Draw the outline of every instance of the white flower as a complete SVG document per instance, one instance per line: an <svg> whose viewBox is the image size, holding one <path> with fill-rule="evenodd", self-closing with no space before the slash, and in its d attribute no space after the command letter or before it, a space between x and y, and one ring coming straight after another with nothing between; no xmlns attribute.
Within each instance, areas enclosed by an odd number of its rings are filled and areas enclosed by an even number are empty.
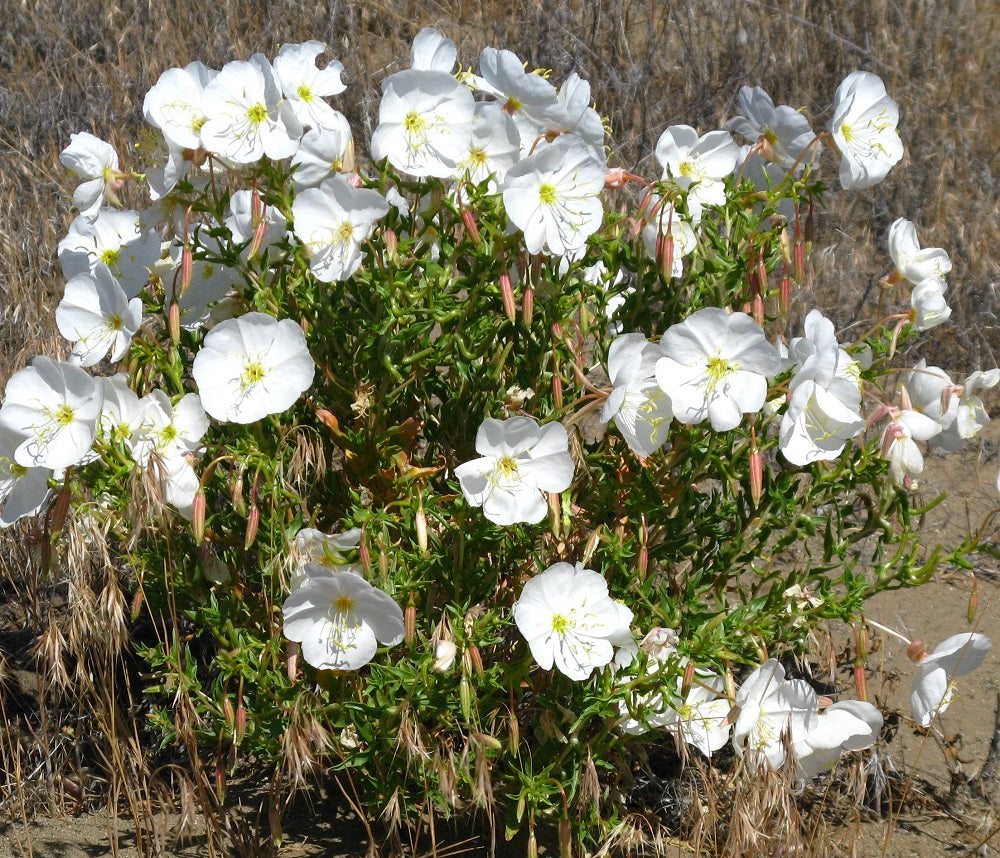
<svg viewBox="0 0 1000 858"><path fill-rule="evenodd" d="M99 422L100 435L106 442L126 444L131 451L133 438L139 430L145 415L145 409L136 393L129 387L128 378L125 374L120 373L114 376L100 378L99 381L103 388L104 400Z"/></svg>
<svg viewBox="0 0 1000 858"><path fill-rule="evenodd" d="M221 422L250 423L289 408L312 383L315 366L309 353L301 327L291 319L277 320L267 314L253 312L220 323L209 332L193 362L192 373L208 413Z"/></svg>
<svg viewBox="0 0 1000 858"><path fill-rule="evenodd" d="M913 477L922 473L924 465L922 453L916 442L929 440L941 431L941 425L931 417L910 409L893 409L890 413L890 421L883 433L881 441L882 454L888 459L890 476L896 484L906 487L911 486Z"/></svg>
<svg viewBox="0 0 1000 858"><path fill-rule="evenodd" d="M830 770L834 767L843 752L868 749L876 742L883 724L882 715L875 706L864 701L848 700L832 704L819 714L814 728L796 742L794 747L798 772L801 776L809 778Z"/></svg>
<svg viewBox="0 0 1000 858"><path fill-rule="evenodd" d="M25 439L22 435L0 424L0 528L6 528L21 518L34 515L42 509L50 496L49 480L55 475L51 468L41 467L26 467L15 462L14 455L15 451Z"/></svg>
<svg viewBox="0 0 1000 858"><path fill-rule="evenodd" d="M583 568L582 564L556 563L526 583L513 609L513 617L519 630L528 642L533 658L543 669L550 670L554 665L568 677L575 680L586 680L595 669L609 664L614 658L615 642L630 634L628 628L633 612L609 597L606 579L597 572Z"/></svg>
<svg viewBox="0 0 1000 858"><path fill-rule="evenodd" d="M961 438L968 439L976 436L990 419L981 398L975 391L991 389L1000 384L1000 369L995 368L988 371L976 371L966 378L960 393L955 425Z"/></svg>
<svg viewBox="0 0 1000 858"><path fill-rule="evenodd" d="M887 95L884 84L878 76L867 72L857 71L850 74L839 86L835 95L830 129L841 156L839 175L842 187L846 189L865 189L881 181L892 167L901 160L903 153L902 142L896 130L899 113L895 101Z"/></svg>
<svg viewBox="0 0 1000 858"><path fill-rule="evenodd" d="M457 58L457 52L454 42L446 38L434 28L426 27L417 34L413 41L411 49L411 65L412 69L451 73L454 68Z"/></svg>
<svg viewBox="0 0 1000 858"><path fill-rule="evenodd" d="M106 202L117 204L116 191L122 181L117 152L110 144L86 132L72 134L70 144L60 153L60 161L73 172L87 180L74 191L73 202L82 217L92 220L96 217L100 208Z"/></svg>
<svg viewBox="0 0 1000 858"><path fill-rule="evenodd" d="M199 479L188 456L158 457L150 460L147 467L151 468L158 478L165 501L175 508L182 517L188 521L192 520L194 499L200 486Z"/></svg>
<svg viewBox="0 0 1000 858"><path fill-rule="evenodd" d="M255 54L249 62L235 61L229 63L205 86L203 98L204 111L207 117L200 129L204 149L238 164L251 164L266 156L276 161L293 155L303 130L288 101L284 99L273 68L263 55Z"/></svg>
<svg viewBox="0 0 1000 858"><path fill-rule="evenodd" d="M440 639L435 646L435 657L432 668L435 672L443 673L447 672L454 664L457 654L457 648L454 642L450 640Z"/></svg>
<svg viewBox="0 0 1000 858"><path fill-rule="evenodd" d="M594 157L589 148L574 136L561 136L552 143L540 147L535 154L521 160L508 170L504 182L503 198L505 209L512 223L524 233L525 246L530 253L539 253L544 249L555 255L571 253L584 247L588 237L600 228L604 212L601 197L605 179L605 169Z"/></svg>
<svg viewBox="0 0 1000 858"><path fill-rule="evenodd" d="M775 106L769 94L759 86L742 86L738 95L739 106L743 114L735 117L726 123L727 129L741 135L751 141L760 143L760 151L765 159L776 162L787 168L794 164L816 137L807 119L798 111L787 105Z"/></svg>
<svg viewBox="0 0 1000 858"><path fill-rule="evenodd" d="M613 419L617 428L632 450L641 457L648 457L665 443L673 414L670 399L656 383L656 362L663 354L657 345L649 342L642 334L626 334L616 338L610 346L608 356L608 374L613 387L603 407L601 419L607 422Z"/></svg>
<svg viewBox="0 0 1000 858"><path fill-rule="evenodd" d="M343 176L336 174L327 179L317 188L307 188L298 194L293 204L293 229L296 236L305 246L310 256L310 269L323 283L347 279L357 271L362 262L361 243L369 237L376 221L388 213L389 207L384 197L374 190L354 188Z"/></svg>
<svg viewBox="0 0 1000 858"><path fill-rule="evenodd" d="M888 235L889 252L898 276L916 285L929 278L942 278L952 269L952 263L946 251L940 248L921 248L917 239L915 227L909 220L899 218L891 225Z"/></svg>
<svg viewBox="0 0 1000 858"><path fill-rule="evenodd" d="M473 130L469 149L462 157L455 172L456 177L467 179L473 185L490 179L489 188L491 193L497 193L498 183L502 182L507 172L520 158L519 136L512 118L494 102L481 102L476 104L473 125Z"/></svg>
<svg viewBox="0 0 1000 858"><path fill-rule="evenodd" d="M337 128L311 129L302 137L299 147L291 161L293 169L292 182L296 190L318 186L334 173L347 172L353 169L354 145L350 127L345 118L343 125Z"/></svg>
<svg viewBox="0 0 1000 858"><path fill-rule="evenodd" d="M911 318L916 330L923 331L944 323L950 316L952 311L945 298L946 284L942 278L931 277L920 282L911 292Z"/></svg>
<svg viewBox="0 0 1000 858"><path fill-rule="evenodd" d="M654 193L649 195L649 204L640 215L649 222L642 229L643 244L648 255L659 263L658 254L661 241L669 237L673 242L673 250L670 277L678 278L683 275L683 258L693 252L697 245L697 236L691 225L675 210L671 213L668 206L662 204L662 197Z"/></svg>
<svg viewBox="0 0 1000 858"><path fill-rule="evenodd" d="M591 88L589 82L581 78L573 71L560 86L558 93L560 112L550 118L547 127L549 131L557 131L572 134L581 139L589 148L598 162L606 167L607 157L604 145L606 131L601 116L591 105Z"/></svg>
<svg viewBox="0 0 1000 858"><path fill-rule="evenodd" d="M915 722L922 727L928 727L933 719L947 709L954 696L953 678L969 673L980 665L991 647L991 640L984 635L976 633L962 633L950 637L937 646L932 653L924 656L919 663L919 668L911 689L911 705Z"/></svg>
<svg viewBox="0 0 1000 858"><path fill-rule="evenodd" d="M161 390L154 390L138 402L142 412L142 418L131 439L132 456L139 465L146 466L154 458L169 460L181 458L187 454L198 455L202 449L200 441L208 428L208 418L199 396L193 393L185 394L174 406L167 394Z"/></svg>
<svg viewBox="0 0 1000 858"><path fill-rule="evenodd" d="M769 378L780 370L780 359L777 351L765 338L764 332L748 315L741 313L728 314L720 308L705 308L694 313L683 322L670 327L661 339L660 347L664 354L656 364L657 382L671 400L675 418L682 423L698 423L708 419L715 431L727 431L739 425L743 414L757 412L764 406Z"/></svg>
<svg viewBox="0 0 1000 858"><path fill-rule="evenodd" d="M93 273L98 265L105 264L129 299L136 297L149 280L149 273L160 257L161 242L155 231L145 229L138 211L117 211L103 207L94 220L78 216L72 223L68 234L59 242L58 253L64 276L69 280L77 274L85 272Z"/></svg>
<svg viewBox="0 0 1000 858"><path fill-rule="evenodd" d="M149 123L159 129L168 142L179 149L197 150L201 145L201 129L208 117L204 94L205 88L218 73L199 62L192 62L183 69L173 67L163 72L156 83L145 96L143 107L144 116Z"/></svg>
<svg viewBox="0 0 1000 858"><path fill-rule="evenodd" d="M400 642L404 636L403 611L391 597L371 585L358 575L349 571L335 571L313 564L305 564L306 581L286 599L283 606L284 634L290 640L301 643L304 660L319 670L358 670L372 659L379 643L391 646Z"/></svg>
<svg viewBox="0 0 1000 858"><path fill-rule="evenodd" d="M239 244L247 243L252 244L260 224L264 223L262 239L259 244L258 253L278 242L285 236L287 229L287 219L276 206L264 206L257 196L259 209L255 212L255 193L247 189L234 192L230 199L230 215L225 218L224 223L229 229L234 243ZM245 255L250 251L250 245L241 252Z"/></svg>
<svg viewBox="0 0 1000 858"><path fill-rule="evenodd" d="M56 325L63 337L75 344L69 361L85 367L91 367L108 355L113 362L123 358L142 320L142 300L137 297L129 300L118 283L104 265L98 265L93 274L85 272L76 275L67 282L63 298L55 310Z"/></svg>
<svg viewBox="0 0 1000 858"><path fill-rule="evenodd" d="M273 61L273 68L288 104L300 124L316 129L341 128L344 122L344 116L324 101L323 97L340 94L347 88L341 78L345 66L338 61L331 61L321 69L317 67L316 58L328 49L324 43L314 40L298 44L284 44Z"/></svg>
<svg viewBox="0 0 1000 858"><path fill-rule="evenodd" d="M376 160L387 159L394 167L413 176L446 178L451 176L469 149L472 136L474 109L474 101L471 91L449 74L438 71L407 70L392 75L383 82L383 94L379 110L379 124L371 139L372 157Z"/></svg>
<svg viewBox="0 0 1000 858"><path fill-rule="evenodd" d="M741 152L727 131L713 131L699 137L695 129L686 125L669 126L656 143L655 154L658 163L664 168L663 179L670 178L683 190L688 191L688 212L693 222L698 224L705 205L722 206L725 202L725 189L721 179L731 174Z"/></svg>
<svg viewBox="0 0 1000 858"><path fill-rule="evenodd" d="M786 680L783 666L775 659L770 659L751 673L737 692L735 702L739 712L733 731L733 744L738 754L749 752L756 763L765 761L776 769L784 763L786 756L783 735L787 732L793 744L805 738L817 725L818 699L813 689L804 680Z"/></svg>
<svg viewBox="0 0 1000 858"><path fill-rule="evenodd" d="M514 417L503 421L492 418L485 419L477 432L476 449L482 457L461 464L455 470L466 500L470 505L483 507L485 517L496 524L537 523L547 516L546 492L558 493L568 488L572 480L574 467L568 448L568 438L565 428L556 421L541 427L529 417Z"/></svg>
<svg viewBox="0 0 1000 858"><path fill-rule="evenodd" d="M170 267L163 277L167 302L177 301L181 327L187 330L196 330L204 326L211 318L229 317L231 303L227 299L242 280L241 272L236 268L220 262L218 257L228 253L219 238L211 235L206 228L200 225L194 229L191 244L193 252L191 279L186 290L181 293L179 271L183 256L183 247L177 243L171 248Z"/></svg>
<svg viewBox="0 0 1000 858"><path fill-rule="evenodd" d="M23 439L14 452L13 461L25 467L39 467L59 470L80 463L90 451L96 435L96 427L103 403L103 390L94 378L78 367L66 363L56 362L45 356L38 356L32 361L32 365L13 374L7 382L5 401L0 409L0 425L20 434Z"/></svg>

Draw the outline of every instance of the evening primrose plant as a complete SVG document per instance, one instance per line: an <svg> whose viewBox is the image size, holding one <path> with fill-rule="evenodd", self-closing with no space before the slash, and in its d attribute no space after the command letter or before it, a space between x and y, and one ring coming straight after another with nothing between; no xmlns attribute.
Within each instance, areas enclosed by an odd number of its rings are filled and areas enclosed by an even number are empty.
<svg viewBox="0 0 1000 858"><path fill-rule="evenodd" d="M456 70L456 46L430 29L414 40L410 67L385 79L373 139L356 141L332 98L344 89L340 62L317 63L327 46L312 41L211 69L200 63L164 71L142 107L160 142L124 173L107 143L75 134L62 159L86 181L73 199L80 210L59 250L68 290L56 313L68 358L39 357L11 377L0 410L0 525L43 513L57 536L66 516L86 518L114 549L134 607L160 634L134 643L148 667L152 728L217 762L215 790L248 754L271 770L276 785L329 777L368 815L402 825L479 806L501 813L509 831L558 821L580 841L597 838L627 807L634 749L667 736L708 758L727 745L751 764L811 778L877 741L882 717L863 694L831 705L778 659L810 655L811 631L832 618L862 626L865 602L879 591L924 583L944 556L963 564L975 542L922 553L912 492L927 443L955 448L989 419L975 391L995 385L1000 371L979 372L957 386L940 367L898 367L897 344L946 319L944 250L920 250L912 225L902 219L891 229L881 298L859 340L798 299L807 275L807 218L820 201L831 153L845 190L869 188L902 156L895 105L876 76L856 71L837 91L830 130L814 132L805 115L748 86L726 130L669 126L655 147L657 176L607 166L613 148L585 81L573 74L559 85L504 50L484 49L477 73ZM151 203L144 211L116 209L118 190L145 177Z"/></svg>

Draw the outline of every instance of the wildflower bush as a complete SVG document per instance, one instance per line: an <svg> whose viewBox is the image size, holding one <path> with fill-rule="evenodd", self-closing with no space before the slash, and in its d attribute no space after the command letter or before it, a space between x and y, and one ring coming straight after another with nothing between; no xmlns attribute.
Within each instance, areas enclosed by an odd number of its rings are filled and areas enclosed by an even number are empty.
<svg viewBox="0 0 1000 858"><path fill-rule="evenodd" d="M956 449L988 420L977 392L1000 382L1000 369L974 373L959 385L940 367L899 368L896 346L948 320L945 251L921 248L912 223L894 223L881 291L864 330L837 333L820 311L800 305L814 218L831 160L846 193L870 189L903 157L896 107L876 75L855 71L836 91L828 130L751 86L740 91L741 115L716 132L669 126L654 150L661 173L647 178L609 161L608 129L576 74L557 86L506 51L485 49L476 72L456 69L455 45L428 29L414 40L410 68L385 79L375 134L362 146L328 100L343 91L341 63L316 64L326 46L309 41L212 70L198 63L164 72L143 103L151 129L123 168L113 148L87 133L74 134L62 161L85 180L72 199L78 213L58 251L68 285L55 319L70 348L66 361L40 356L10 379L0 412L0 521L45 515L56 546L69 518L108 543L138 619L157 630L133 642L148 668L149 720L164 745L179 741L215 757L219 792L240 755L264 760L282 784L327 771L360 808L393 824L499 804L509 831L557 821L566 840L597 837L624 807L631 749L666 732L708 757L729 743L749 765L815 776L876 741L883 719L865 698L863 646L859 646L857 697L824 707L807 681L785 677L784 655L807 655L813 630L830 619L853 623L864 642L864 602L879 591L924 583L944 557L963 565L976 542L922 551L910 491L922 468L921 443ZM981 634L952 637L928 656L915 644L914 720L926 727L951 699L953 678L979 664L990 644ZM152 204L125 210L118 200L144 185Z"/></svg>

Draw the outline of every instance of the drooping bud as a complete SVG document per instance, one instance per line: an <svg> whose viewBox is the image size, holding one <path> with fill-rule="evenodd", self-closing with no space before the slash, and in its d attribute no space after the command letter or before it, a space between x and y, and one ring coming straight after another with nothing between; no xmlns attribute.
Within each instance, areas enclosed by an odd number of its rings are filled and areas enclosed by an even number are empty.
<svg viewBox="0 0 1000 858"><path fill-rule="evenodd" d="M262 218L258 221L254 221L256 224L251 242L247 252L248 254L248 259L255 257L260 251L267 233L268 224L266 220Z"/></svg>
<svg viewBox="0 0 1000 858"><path fill-rule="evenodd" d="M178 302L173 300L168 307L168 329L170 338L172 343L175 347L179 344L180 336L180 310Z"/></svg>
<svg viewBox="0 0 1000 858"><path fill-rule="evenodd" d="M528 284L524 290L522 301L522 318L526 327L530 327L533 314L534 288Z"/></svg>
<svg viewBox="0 0 1000 858"><path fill-rule="evenodd" d="M472 669L480 680L484 678L484 668L480 651L477 645L473 644L469 644L466 650L465 654Z"/></svg>
<svg viewBox="0 0 1000 858"><path fill-rule="evenodd" d="M460 705L463 716L467 722L471 721L472 701L472 688L467 675L463 674L460 680Z"/></svg>
<svg viewBox="0 0 1000 858"><path fill-rule="evenodd" d="M763 326L765 322L765 311L763 297L759 294L754 296L751 305L751 314L757 324Z"/></svg>
<svg viewBox="0 0 1000 858"><path fill-rule="evenodd" d="M604 187L607 189L619 189L627 183L628 179L628 174L626 170L622 168L612 168L606 174Z"/></svg>
<svg viewBox="0 0 1000 858"><path fill-rule="evenodd" d="M242 685L238 692L236 710L234 735L236 743L240 743L246 731L247 716L243 698Z"/></svg>
<svg viewBox="0 0 1000 858"><path fill-rule="evenodd" d="M480 236L473 212L469 209L463 207L461 211L461 218L466 229L476 245L480 245L481 241Z"/></svg>
<svg viewBox="0 0 1000 858"><path fill-rule="evenodd" d="M182 296L186 293L191 284L193 276L193 251L190 245L186 245L182 248L181 257L179 290L179 295Z"/></svg>
<svg viewBox="0 0 1000 858"><path fill-rule="evenodd" d="M675 247L674 238L671 232L667 234L658 236L656 249L658 266L662 276L666 281L670 281L673 275L672 273Z"/></svg>
<svg viewBox="0 0 1000 858"><path fill-rule="evenodd" d="M557 410L561 410L563 407L563 388L561 376L554 374L552 378L552 386L554 405Z"/></svg>
<svg viewBox="0 0 1000 858"><path fill-rule="evenodd" d="M978 579L973 576L973 581L967 611L967 620L970 625L974 623L977 614L979 598L978 587Z"/></svg>
<svg viewBox="0 0 1000 858"><path fill-rule="evenodd" d="M383 233L383 240L386 251L386 257L390 262L395 263L398 261L398 237L395 231L387 228Z"/></svg>
<svg viewBox="0 0 1000 858"><path fill-rule="evenodd" d="M907 656L912 662L919 663L923 661L927 654L925 644L921 641L917 640L912 642L911 642L907 648Z"/></svg>
<svg viewBox="0 0 1000 858"><path fill-rule="evenodd" d="M694 679L695 667L694 663L689 661L685 666L685 669L683 675L681 689L681 698L686 699L691 690Z"/></svg>
<svg viewBox="0 0 1000 858"><path fill-rule="evenodd" d="M868 697L867 692L867 678L866 669L863 664L856 664L854 667L854 680L857 699L861 701L867 701Z"/></svg>

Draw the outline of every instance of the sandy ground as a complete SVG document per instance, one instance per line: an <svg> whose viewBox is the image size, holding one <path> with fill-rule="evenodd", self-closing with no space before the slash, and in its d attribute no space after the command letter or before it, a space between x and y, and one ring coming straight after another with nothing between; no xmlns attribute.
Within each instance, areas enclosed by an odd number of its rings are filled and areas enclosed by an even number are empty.
<svg viewBox="0 0 1000 858"><path fill-rule="evenodd" d="M914 800L885 820L870 819L846 826L823 845L828 855L942 858L961 855L1000 856L995 809L962 793L951 795L951 768L971 777L978 771L988 752L1000 687L1000 560L980 555L972 572L942 566L933 582L916 589L884 593L869 603L868 616L932 647L951 634L976 629L996 639L997 647L979 670L960 679L957 697L939 722L939 730L927 733L906 725L913 664L906 659L905 644L887 635L879 635L871 660L870 694L887 713L900 712L900 728L883 750L898 769L911 777L907 789ZM929 513L923 525L929 545L939 538L946 543L979 526L989 512L1000 505L995 481L1000 463L1000 419L987 426L978 445L958 456L929 456L921 490L927 499L944 490L951 492L948 502ZM29 826L0 824L0 858L91 858L108 855L132 858L151 854L137 845L134 831L125 819L111 820L104 812L74 816L37 818ZM318 806L296 808L285 822L285 839L276 857L324 856L347 858L365 854L366 834L356 819L325 798ZM445 827L437 833L441 855L488 855L488 841ZM203 840L163 852L185 858L207 855ZM524 840L498 844L498 855L508 858L527 854ZM974 581L978 582L978 604L972 626L967 619ZM1000 515L989 531L994 544L1000 543ZM540 854L558 854L553 845L543 845ZM423 854L429 854L427 838L423 839ZM245 854L266 855L264 850Z"/></svg>

